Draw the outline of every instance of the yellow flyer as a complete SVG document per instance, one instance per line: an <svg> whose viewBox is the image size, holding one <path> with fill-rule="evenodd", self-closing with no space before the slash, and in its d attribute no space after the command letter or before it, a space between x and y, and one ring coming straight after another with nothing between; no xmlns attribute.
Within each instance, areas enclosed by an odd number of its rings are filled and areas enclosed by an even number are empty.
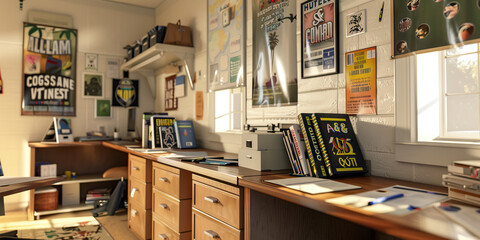
<svg viewBox="0 0 480 240"><path fill-rule="evenodd" d="M372 47L370 48L364 49L346 53L346 72L346 111L349 115L372 114L376 114L377 97L376 74L376 47Z"/></svg>

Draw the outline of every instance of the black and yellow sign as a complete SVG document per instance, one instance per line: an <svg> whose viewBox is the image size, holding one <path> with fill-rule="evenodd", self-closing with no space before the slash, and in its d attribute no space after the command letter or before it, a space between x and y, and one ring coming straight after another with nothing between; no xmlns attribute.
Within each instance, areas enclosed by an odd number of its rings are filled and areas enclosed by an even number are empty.
<svg viewBox="0 0 480 240"><path fill-rule="evenodd" d="M124 79L113 79L112 106L133 107L138 107L139 87L138 80Z"/></svg>

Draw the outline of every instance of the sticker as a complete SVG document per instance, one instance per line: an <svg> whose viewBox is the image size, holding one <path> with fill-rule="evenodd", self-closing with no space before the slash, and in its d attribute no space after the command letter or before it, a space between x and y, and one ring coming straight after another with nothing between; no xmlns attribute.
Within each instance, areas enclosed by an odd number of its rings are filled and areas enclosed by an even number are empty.
<svg viewBox="0 0 480 240"><path fill-rule="evenodd" d="M407 9L411 11L415 11L418 7L420 3L420 0L409 0L407 4Z"/></svg>
<svg viewBox="0 0 480 240"><path fill-rule="evenodd" d="M463 23L459 28L458 32L458 36L461 41L465 41L466 40L472 36L474 32L474 28L475 28L473 24L471 23Z"/></svg>
<svg viewBox="0 0 480 240"><path fill-rule="evenodd" d="M451 2L445 6L443 13L445 18L447 19L451 19L457 15L459 11L459 4L456 2Z"/></svg>
<svg viewBox="0 0 480 240"><path fill-rule="evenodd" d="M406 17L404 18L399 22L398 29L401 32L405 32L410 29L410 28L412 24L412 20L410 18Z"/></svg>
<svg viewBox="0 0 480 240"><path fill-rule="evenodd" d="M407 43L404 41L402 41L396 44L396 49L398 53L405 53L407 49Z"/></svg>
<svg viewBox="0 0 480 240"><path fill-rule="evenodd" d="M416 30L416 37L419 39L424 39L429 33L429 31L430 29L428 24L421 24Z"/></svg>

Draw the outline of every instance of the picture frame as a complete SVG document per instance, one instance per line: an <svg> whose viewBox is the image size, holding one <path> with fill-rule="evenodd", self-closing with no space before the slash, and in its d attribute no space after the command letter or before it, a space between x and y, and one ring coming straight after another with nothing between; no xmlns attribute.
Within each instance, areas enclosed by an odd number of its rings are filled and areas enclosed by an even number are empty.
<svg viewBox="0 0 480 240"><path fill-rule="evenodd" d="M85 70L88 71L98 71L98 54L90 53L85 53Z"/></svg>
<svg viewBox="0 0 480 240"><path fill-rule="evenodd" d="M95 99L95 118L110 118L112 117L112 113L111 100L107 99Z"/></svg>
<svg viewBox="0 0 480 240"><path fill-rule="evenodd" d="M83 74L82 89L82 93L84 98L103 98L104 96L104 90L105 86L104 81L104 74L102 73L90 72L84 72Z"/></svg>
<svg viewBox="0 0 480 240"><path fill-rule="evenodd" d="M367 19L366 13L366 9L364 9L353 13L352 13L346 16L346 38L351 37L362 34L366 32L366 17Z"/></svg>
<svg viewBox="0 0 480 240"><path fill-rule="evenodd" d="M339 5L338 0L332 0L322 4L317 4L313 1L308 1L301 3L301 51L301 70L302 78L311 78L339 73L339 18ZM315 34L320 32L324 34Z"/></svg>

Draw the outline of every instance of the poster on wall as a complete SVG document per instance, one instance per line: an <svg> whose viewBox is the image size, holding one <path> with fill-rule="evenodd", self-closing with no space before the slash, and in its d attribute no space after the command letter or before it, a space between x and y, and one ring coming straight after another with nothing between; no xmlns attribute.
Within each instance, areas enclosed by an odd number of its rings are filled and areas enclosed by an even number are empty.
<svg viewBox="0 0 480 240"><path fill-rule="evenodd" d="M394 12L393 26L394 32L392 47L392 56L407 56L414 52L425 52L433 49L438 50L449 48L453 45L461 45L480 39L480 0L457 0L453 1L445 0L422 1L418 0L411 0L407 1L392 1Z"/></svg>
<svg viewBox="0 0 480 240"><path fill-rule="evenodd" d="M77 30L29 23L24 23L23 44L23 68L22 115L46 115L75 116L76 93L76 68L77 46Z"/></svg>
<svg viewBox="0 0 480 240"><path fill-rule="evenodd" d="M376 47L364 49L345 53L345 61L346 70L345 68L346 82L346 112L350 115L376 115L377 96L376 75Z"/></svg>
<svg viewBox="0 0 480 240"><path fill-rule="evenodd" d="M236 87L244 85L245 67L245 13L245 0L208 0L208 54L208 74L209 78L208 85L209 90L215 90Z"/></svg>
<svg viewBox="0 0 480 240"><path fill-rule="evenodd" d="M292 105L297 104L297 86L296 19L296 1L280 0L275 1L263 0L255 0L253 3L253 63L252 96L252 107L274 107Z"/></svg>
<svg viewBox="0 0 480 240"><path fill-rule="evenodd" d="M112 89L112 106L131 107L138 107L139 102L138 97L139 99L139 84L138 80L124 79L112 79L113 84Z"/></svg>
<svg viewBox="0 0 480 240"><path fill-rule="evenodd" d="M346 26L347 24L346 31L346 37L350 37L358 35L366 32L366 11L364 8L363 10L347 15L346 20Z"/></svg>
<svg viewBox="0 0 480 240"><path fill-rule="evenodd" d="M337 0L331 0L327 1L308 1L301 4L302 19L301 23L302 35L302 78L316 77L318 76L337 73L339 68L338 61L338 40L337 36L338 30L338 22L337 18L338 14L338 5Z"/></svg>

